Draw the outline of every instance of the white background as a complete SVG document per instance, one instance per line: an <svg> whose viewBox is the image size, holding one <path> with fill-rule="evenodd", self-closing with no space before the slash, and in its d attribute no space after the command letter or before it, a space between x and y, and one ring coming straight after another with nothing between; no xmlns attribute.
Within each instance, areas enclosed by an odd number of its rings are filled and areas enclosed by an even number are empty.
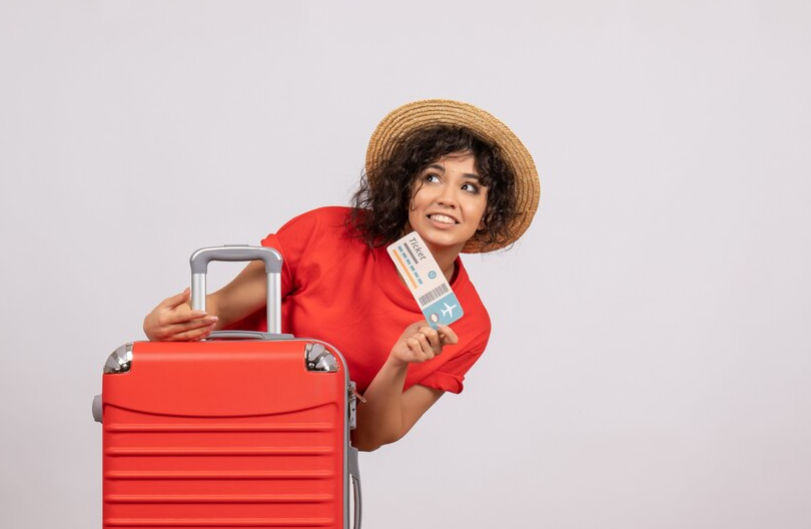
<svg viewBox="0 0 811 529"><path fill-rule="evenodd" d="M542 181L541 207L531 228L514 250L465 260L495 323L489 350L470 373L462 396L446 395L402 442L362 457L366 528L515 527L630 529L811 528L811 117L811 9L807 1L414 1L410 2L0 1L0 6L0 349L0 526L6 529L101 526L101 428L90 419L91 398L100 391L102 362L117 345L142 337L142 318L158 301L188 285L188 255L202 245L257 241L296 214L318 206L347 203L363 166L367 139L380 119L399 104L422 98L455 98L484 107L509 125L533 153ZM238 269L221 265L220 283Z"/></svg>

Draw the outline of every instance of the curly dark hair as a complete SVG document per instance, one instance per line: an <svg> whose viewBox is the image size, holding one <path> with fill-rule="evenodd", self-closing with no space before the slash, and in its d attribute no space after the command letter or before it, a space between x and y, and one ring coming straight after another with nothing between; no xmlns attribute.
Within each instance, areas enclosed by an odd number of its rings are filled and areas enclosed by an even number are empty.
<svg viewBox="0 0 811 529"><path fill-rule="evenodd" d="M515 175L503 158L497 145L491 144L464 127L438 125L417 130L398 141L385 159L362 175L359 187L352 199L353 210L347 221L357 237L363 240L371 247L385 246L400 238L408 219L408 213L415 180L424 169L442 157L453 153L468 152L473 153L481 184L488 188L487 203L483 218L485 226L473 236L482 244L485 251L490 247L499 247L499 242L512 239L511 223L516 216L515 185Z"/></svg>

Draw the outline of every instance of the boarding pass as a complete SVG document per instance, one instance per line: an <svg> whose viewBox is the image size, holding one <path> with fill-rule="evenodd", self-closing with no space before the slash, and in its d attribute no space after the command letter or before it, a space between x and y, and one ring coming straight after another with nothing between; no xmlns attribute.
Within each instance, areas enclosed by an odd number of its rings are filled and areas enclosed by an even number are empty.
<svg viewBox="0 0 811 529"><path fill-rule="evenodd" d="M439 325L448 325L460 319L464 313L445 276L419 234L415 230L389 246L388 252L405 283L431 327L435 328Z"/></svg>

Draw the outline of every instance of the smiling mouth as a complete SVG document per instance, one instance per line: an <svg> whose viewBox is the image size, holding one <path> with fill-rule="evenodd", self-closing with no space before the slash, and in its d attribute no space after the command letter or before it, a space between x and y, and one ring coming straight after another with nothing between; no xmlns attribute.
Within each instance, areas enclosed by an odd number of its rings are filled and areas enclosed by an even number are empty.
<svg viewBox="0 0 811 529"><path fill-rule="evenodd" d="M457 220L449 216L440 214L432 214L427 216L429 219L439 223L451 225L459 224Z"/></svg>

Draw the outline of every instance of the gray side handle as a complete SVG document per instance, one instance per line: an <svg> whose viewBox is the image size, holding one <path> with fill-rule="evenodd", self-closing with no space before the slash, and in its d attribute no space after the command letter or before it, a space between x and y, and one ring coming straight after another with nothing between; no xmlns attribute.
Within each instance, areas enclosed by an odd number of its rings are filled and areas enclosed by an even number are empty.
<svg viewBox="0 0 811 529"><path fill-rule="evenodd" d="M348 462L350 478L352 482L355 499L354 506L354 529L360 529L361 525L362 511L361 477L360 477L358 457L358 451L356 448L349 446Z"/></svg>
<svg viewBox="0 0 811 529"><path fill-rule="evenodd" d="M282 257L280 253L273 248L242 245L228 245L221 247L211 247L199 249L192 254L190 260L192 275L191 297L192 309L205 311L206 303L206 275L209 262L214 261L229 261L234 262L260 260L264 262L267 279L267 320L269 333L281 333L281 281Z"/></svg>
<svg viewBox="0 0 811 529"><path fill-rule="evenodd" d="M95 395L92 404L92 414L95 422L102 423L103 421L103 412L102 395Z"/></svg>
<svg viewBox="0 0 811 529"><path fill-rule="evenodd" d="M295 339L292 334L265 333L258 331L248 331L231 330L227 331L214 331L209 334L208 340L250 340L269 341L288 340Z"/></svg>

